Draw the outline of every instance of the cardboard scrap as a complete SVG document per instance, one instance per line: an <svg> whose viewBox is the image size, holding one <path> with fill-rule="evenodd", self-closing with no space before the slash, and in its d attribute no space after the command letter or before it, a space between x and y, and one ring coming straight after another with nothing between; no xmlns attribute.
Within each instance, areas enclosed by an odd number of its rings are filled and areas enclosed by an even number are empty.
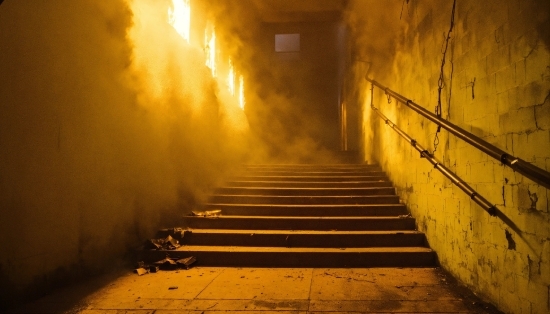
<svg viewBox="0 0 550 314"><path fill-rule="evenodd" d="M176 263L180 266L186 269L189 269L192 264L196 262L196 257L192 256L187 258L177 260Z"/></svg>
<svg viewBox="0 0 550 314"><path fill-rule="evenodd" d="M181 259L175 258L171 258L167 256L167 257L161 260L155 262L149 265L148 265L143 262L138 262L137 266L134 270L134 273L136 273L140 276L149 273L155 273L161 270L169 270L186 269L190 269L191 265L197 261L196 257L192 256L185 258Z"/></svg>
<svg viewBox="0 0 550 314"><path fill-rule="evenodd" d="M169 258L165 258L165 259L155 262L154 265L158 266L160 269L165 270L172 270L177 268L178 266L178 264L174 260Z"/></svg>
<svg viewBox="0 0 550 314"><path fill-rule="evenodd" d="M144 247L145 249L154 250L173 250L179 247L180 247L179 241L173 238L173 237L169 235L165 238L159 239L149 239L145 242Z"/></svg>
<svg viewBox="0 0 550 314"><path fill-rule="evenodd" d="M192 211L192 213L194 216L203 217L217 217L221 216L221 210L219 209L215 210L205 211Z"/></svg>
<svg viewBox="0 0 550 314"><path fill-rule="evenodd" d="M160 229L157 233L157 237L160 238L165 238L169 236L170 236L181 241L184 237L186 231L182 228L176 227L178 228L170 228Z"/></svg>

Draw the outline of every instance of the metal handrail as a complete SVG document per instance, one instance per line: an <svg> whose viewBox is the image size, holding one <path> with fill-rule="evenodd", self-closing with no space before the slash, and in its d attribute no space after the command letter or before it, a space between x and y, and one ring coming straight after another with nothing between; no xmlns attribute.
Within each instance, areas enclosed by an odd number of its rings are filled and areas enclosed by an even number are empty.
<svg viewBox="0 0 550 314"><path fill-rule="evenodd" d="M473 146L490 156L500 161L505 165L550 190L550 172L544 170L508 153L467 131L446 120L439 117L407 98L372 79L365 77L367 81L371 82L374 88L376 86L383 90L387 95L392 97L401 102L416 112Z"/></svg>
<svg viewBox="0 0 550 314"><path fill-rule="evenodd" d="M459 177L445 166L415 140L397 126L383 114L371 102L371 109L380 116L381 119L390 127L414 147L420 154L421 158L425 158L438 170L449 179L457 186L467 194L469 195L472 200L478 204L492 216L497 216L497 208L482 196L475 191L475 190ZM373 85L371 92L373 92L374 88Z"/></svg>

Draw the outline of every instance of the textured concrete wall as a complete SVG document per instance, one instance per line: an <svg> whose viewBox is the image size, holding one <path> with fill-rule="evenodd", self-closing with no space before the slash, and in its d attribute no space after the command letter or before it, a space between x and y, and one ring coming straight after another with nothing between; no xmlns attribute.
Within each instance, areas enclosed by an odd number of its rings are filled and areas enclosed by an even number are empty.
<svg viewBox="0 0 550 314"><path fill-rule="evenodd" d="M491 217L426 161L408 144L370 112L369 86L361 79L367 67L356 62L349 77L356 82L357 90L348 91L348 96L363 103L363 132L366 161L380 163L397 187L399 194L417 220L419 230L426 232L430 246L437 251L441 265L482 296L507 313L548 313L550 308L550 218L549 191L444 131L438 134L439 144L434 155L502 211L508 220ZM441 100L443 117L502 149L543 169L550 170L550 3L545 0L476 1L472 0L457 0L454 25L444 67ZM449 30L453 1L413 1L408 2L394 1L381 8L375 1L353 1L348 17L356 41L351 43L355 53L372 62L370 76L418 103L433 113L438 101L438 88L445 38ZM424 146L433 152L436 127L393 99L389 105L384 93L376 92L374 102L387 116Z"/></svg>
<svg viewBox="0 0 550 314"><path fill-rule="evenodd" d="M0 308L21 301L22 297L37 296L67 282L115 267L118 260L153 234L157 227L178 225L181 215L191 210L196 200L215 183L232 164L238 163L242 138L220 118L226 103L204 63L202 50L188 47L162 16L166 17L167 7L156 1L132 1L148 9L134 12L125 1L38 0L34 1L5 1L0 8Z"/></svg>

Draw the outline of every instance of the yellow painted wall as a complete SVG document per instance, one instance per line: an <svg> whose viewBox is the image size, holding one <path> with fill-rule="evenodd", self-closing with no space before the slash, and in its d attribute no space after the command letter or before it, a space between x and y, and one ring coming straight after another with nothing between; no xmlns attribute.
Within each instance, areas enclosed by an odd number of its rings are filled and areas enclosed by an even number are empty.
<svg viewBox="0 0 550 314"><path fill-rule="evenodd" d="M441 265L480 295L507 313L548 313L550 309L550 208L548 201L549 191L503 165L442 130L435 156L502 211L510 221L490 216L425 160L419 158L419 153L370 112L370 86L362 79L369 68L369 76L418 103L433 113L438 101L438 80L442 63L444 39L449 30L453 1L412 1L385 2L383 7L379 1L352 1L346 17L351 29L352 67L347 79L355 83L348 91L348 101L356 101L363 109L363 132L365 161L380 163L397 187L399 195L417 219L418 229L426 233L430 246L437 252ZM454 26L447 53L441 101L443 117L502 149L548 171L550 167L550 2L543 0L476 1L472 0L457 0ZM394 100L389 105L384 93L376 92L374 103L394 122L422 145L433 152L436 126ZM357 59L367 60L373 64L365 64Z"/></svg>

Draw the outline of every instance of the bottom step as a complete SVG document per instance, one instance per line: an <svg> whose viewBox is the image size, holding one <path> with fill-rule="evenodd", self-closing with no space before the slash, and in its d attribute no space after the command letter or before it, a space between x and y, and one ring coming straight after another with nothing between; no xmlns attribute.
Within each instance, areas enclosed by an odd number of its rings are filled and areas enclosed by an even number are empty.
<svg viewBox="0 0 550 314"><path fill-rule="evenodd" d="M291 248L269 247L240 247L202 246L185 246L171 251L161 250L144 251L144 259L147 263L163 259L167 256L174 258L182 258L193 256L197 258L196 266L280 267L407 267L437 267L435 252L429 248L419 247L405 247L349 248Z"/></svg>

